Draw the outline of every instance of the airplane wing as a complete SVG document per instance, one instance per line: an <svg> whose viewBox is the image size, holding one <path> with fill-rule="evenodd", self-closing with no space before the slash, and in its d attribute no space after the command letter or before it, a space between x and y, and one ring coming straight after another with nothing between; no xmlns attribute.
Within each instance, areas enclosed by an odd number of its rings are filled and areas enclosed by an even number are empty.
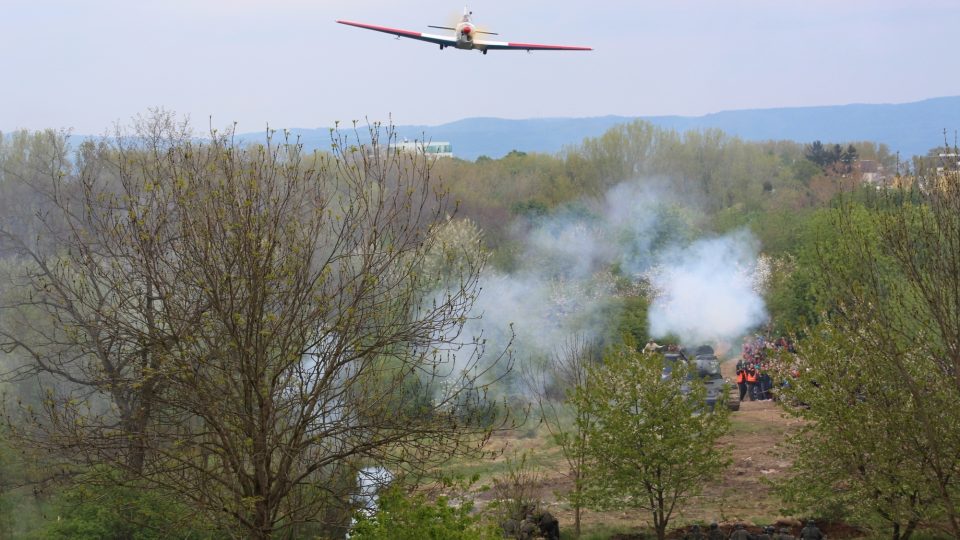
<svg viewBox="0 0 960 540"><path fill-rule="evenodd" d="M367 24L343 20L338 20L337 23L390 34L400 37L409 38L429 42L446 46L456 46L456 39L452 37L418 32L381 26Z"/></svg>
<svg viewBox="0 0 960 540"><path fill-rule="evenodd" d="M539 44L512 42L487 41L481 40L474 40L474 44L479 48L490 50L524 50L528 51L537 50L555 50L578 51L590 51L594 49L588 47L576 46L554 45Z"/></svg>

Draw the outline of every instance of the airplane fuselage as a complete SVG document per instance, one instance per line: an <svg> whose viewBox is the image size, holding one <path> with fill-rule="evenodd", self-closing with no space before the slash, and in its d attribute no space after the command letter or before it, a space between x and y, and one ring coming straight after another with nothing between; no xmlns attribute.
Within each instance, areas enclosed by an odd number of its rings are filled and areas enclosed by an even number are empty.
<svg viewBox="0 0 960 540"><path fill-rule="evenodd" d="M452 46L458 49L469 50L479 50L486 54L486 46L475 43L473 37L476 32L475 28L469 21L458 23L455 29L456 42ZM441 44L440 47L441 50L450 45L445 45Z"/></svg>
<svg viewBox="0 0 960 540"><path fill-rule="evenodd" d="M480 47L477 47L473 40L474 26L468 22L461 22L456 27L457 44L454 46L458 49L472 50Z"/></svg>

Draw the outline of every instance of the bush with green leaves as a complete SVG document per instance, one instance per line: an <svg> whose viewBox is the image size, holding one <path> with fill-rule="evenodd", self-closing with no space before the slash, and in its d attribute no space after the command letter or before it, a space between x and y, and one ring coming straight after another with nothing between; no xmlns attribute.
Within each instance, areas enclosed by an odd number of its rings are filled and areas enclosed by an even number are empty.
<svg viewBox="0 0 960 540"><path fill-rule="evenodd" d="M425 494L407 494L399 487L395 486L386 489L379 494L376 512L371 515L361 512L357 514L356 523L350 533L351 540L489 540L498 539L502 537L496 525L483 522L482 516L473 513L473 502L467 499L454 501L443 495L431 500Z"/></svg>
<svg viewBox="0 0 960 540"><path fill-rule="evenodd" d="M135 486L121 487L111 484L79 483L64 490L55 498L50 523L33 532L29 538L49 540L101 540L105 539L156 540L175 538L186 540L211 540L230 537L225 530L218 532L207 528L196 516L196 512L177 500L155 489L143 489Z"/></svg>

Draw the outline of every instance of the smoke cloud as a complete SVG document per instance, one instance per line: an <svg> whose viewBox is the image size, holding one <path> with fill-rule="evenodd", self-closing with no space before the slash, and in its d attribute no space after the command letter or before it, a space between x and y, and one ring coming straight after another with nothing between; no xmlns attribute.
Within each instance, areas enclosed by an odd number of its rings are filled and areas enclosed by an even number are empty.
<svg viewBox="0 0 960 540"><path fill-rule="evenodd" d="M650 334L656 336L675 335L685 343L696 344L737 338L763 323L767 317L765 305L757 286L758 258L756 241L748 231L739 231L722 237L699 240L685 247L673 247L660 254L658 267L648 274L655 298L649 309Z"/></svg>
<svg viewBox="0 0 960 540"><path fill-rule="evenodd" d="M574 333L588 339L611 335L610 326L616 324L618 297L651 293L655 297L648 312L650 336L673 335L690 345L740 337L766 320L766 309L753 277L757 269L757 243L746 230L715 238L697 239L702 214L654 181L623 183L610 189L604 196L532 221L520 219L515 225L515 236L521 242L515 270L509 273L489 269L481 277L482 288L465 331L470 335L483 335L489 351L502 350L513 335L512 351L519 361L551 353Z"/></svg>

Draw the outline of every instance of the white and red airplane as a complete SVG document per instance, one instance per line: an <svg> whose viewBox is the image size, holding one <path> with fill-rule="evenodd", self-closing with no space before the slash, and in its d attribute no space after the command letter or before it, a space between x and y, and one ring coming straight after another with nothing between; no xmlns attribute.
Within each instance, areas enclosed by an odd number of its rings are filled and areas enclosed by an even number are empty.
<svg viewBox="0 0 960 540"><path fill-rule="evenodd" d="M493 41L478 39L474 36L481 34L492 35L498 34L478 30L471 20L472 12L465 9L461 20L455 27L433 26L428 27L455 31L454 36L430 34L381 26L342 20L335 21L338 23L395 35L399 37L414 39L438 44L441 50L447 47L470 50L478 50L485 54L490 50L524 50L528 51L542 50L588 51L593 49L588 47Z"/></svg>

